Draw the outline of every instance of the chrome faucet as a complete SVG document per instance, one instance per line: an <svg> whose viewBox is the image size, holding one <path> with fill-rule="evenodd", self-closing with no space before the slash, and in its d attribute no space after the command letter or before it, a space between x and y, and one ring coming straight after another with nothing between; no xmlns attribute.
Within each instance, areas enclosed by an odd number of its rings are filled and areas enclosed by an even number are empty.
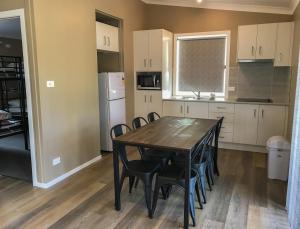
<svg viewBox="0 0 300 229"><path fill-rule="evenodd" d="M196 92L192 91L194 95L195 95L198 100L202 99L201 98L201 91L199 90Z"/></svg>

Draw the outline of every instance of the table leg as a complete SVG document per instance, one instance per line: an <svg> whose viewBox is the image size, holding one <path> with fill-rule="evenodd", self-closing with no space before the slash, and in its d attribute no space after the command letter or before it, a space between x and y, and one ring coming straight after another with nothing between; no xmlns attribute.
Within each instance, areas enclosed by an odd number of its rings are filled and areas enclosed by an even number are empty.
<svg viewBox="0 0 300 229"><path fill-rule="evenodd" d="M191 160L191 152L188 152L186 155L185 174L185 194L184 211L184 228L187 229L189 226L189 207L190 209L189 202L190 188L190 184Z"/></svg>
<svg viewBox="0 0 300 229"><path fill-rule="evenodd" d="M114 175L114 182L115 200L115 208L118 212L121 208L120 193L120 186L119 169L119 156L118 158L119 151L120 149L118 144L114 143L113 144L113 157Z"/></svg>

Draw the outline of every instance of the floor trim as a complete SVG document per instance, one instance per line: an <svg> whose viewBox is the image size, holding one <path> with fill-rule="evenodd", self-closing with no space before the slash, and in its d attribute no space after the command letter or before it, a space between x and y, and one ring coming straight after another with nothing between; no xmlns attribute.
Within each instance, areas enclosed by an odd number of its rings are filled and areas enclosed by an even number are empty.
<svg viewBox="0 0 300 229"><path fill-rule="evenodd" d="M62 175L58 177L47 183L43 183L37 182L35 186L39 188L46 189L47 189L55 185L73 175L83 169L91 165L100 160L101 160L102 156L103 155L99 155L91 160L77 167Z"/></svg>
<svg viewBox="0 0 300 229"><path fill-rule="evenodd" d="M219 148L234 150L244 151L255 152L264 153L268 153L266 147L264 146L249 145L233 143L228 143L220 142L219 144Z"/></svg>

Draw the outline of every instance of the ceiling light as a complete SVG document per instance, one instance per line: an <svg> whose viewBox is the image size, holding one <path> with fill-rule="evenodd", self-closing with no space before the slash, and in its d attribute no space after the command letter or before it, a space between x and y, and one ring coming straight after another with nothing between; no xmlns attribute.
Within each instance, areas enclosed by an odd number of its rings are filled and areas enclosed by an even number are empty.
<svg viewBox="0 0 300 229"><path fill-rule="evenodd" d="M201 3L203 1L201 0L197 0L197 3Z"/></svg>

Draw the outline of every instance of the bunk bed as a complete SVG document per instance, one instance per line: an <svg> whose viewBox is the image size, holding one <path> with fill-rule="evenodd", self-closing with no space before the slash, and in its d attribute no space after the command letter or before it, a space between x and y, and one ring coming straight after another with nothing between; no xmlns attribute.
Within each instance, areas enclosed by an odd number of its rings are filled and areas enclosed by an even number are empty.
<svg viewBox="0 0 300 229"><path fill-rule="evenodd" d="M26 104L25 80L24 76L23 61L21 57L5 56L0 56L0 139L3 138L9 137L14 135L23 134L24 138L25 149L28 150L29 149L28 140L28 120Z"/></svg>

